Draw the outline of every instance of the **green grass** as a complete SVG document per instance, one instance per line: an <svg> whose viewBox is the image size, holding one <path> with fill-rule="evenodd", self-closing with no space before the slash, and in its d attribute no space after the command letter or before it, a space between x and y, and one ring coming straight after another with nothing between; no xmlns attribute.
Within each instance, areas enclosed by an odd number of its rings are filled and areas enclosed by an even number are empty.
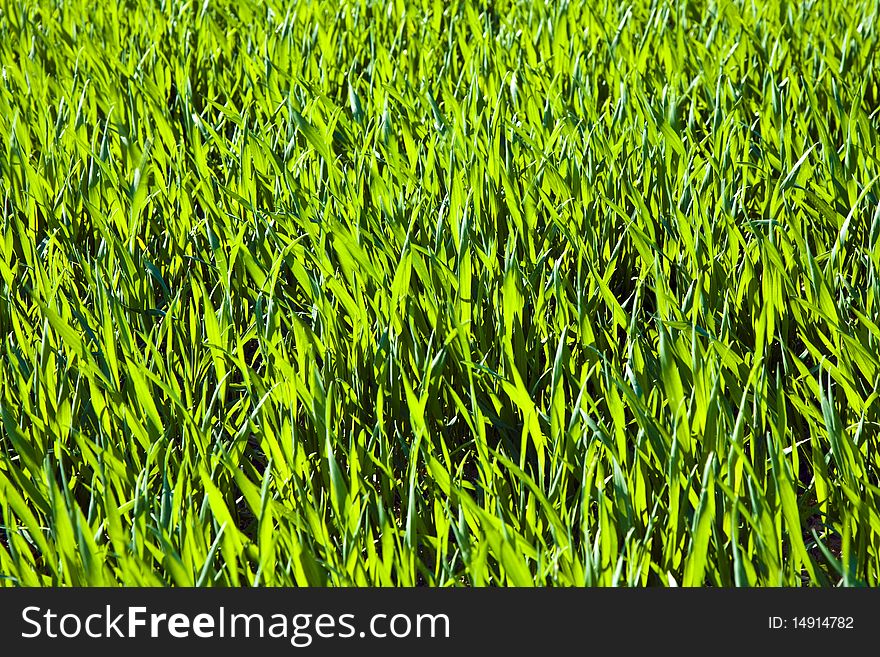
<svg viewBox="0 0 880 657"><path fill-rule="evenodd" d="M124 3L1 0L0 13L0 582L13 585L880 585L880 49L880 10L873 0L796 2L749 0L297 2L130 0Z"/></svg>

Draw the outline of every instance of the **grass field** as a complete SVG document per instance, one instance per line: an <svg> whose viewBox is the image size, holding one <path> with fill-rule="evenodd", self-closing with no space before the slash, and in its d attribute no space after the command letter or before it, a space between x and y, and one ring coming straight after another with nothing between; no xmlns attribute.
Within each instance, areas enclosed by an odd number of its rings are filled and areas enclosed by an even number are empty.
<svg viewBox="0 0 880 657"><path fill-rule="evenodd" d="M123 2L0 0L0 576L6 585L372 585L875 586L880 580L880 11L874 1L652 0L297 2L130 0Z"/></svg>

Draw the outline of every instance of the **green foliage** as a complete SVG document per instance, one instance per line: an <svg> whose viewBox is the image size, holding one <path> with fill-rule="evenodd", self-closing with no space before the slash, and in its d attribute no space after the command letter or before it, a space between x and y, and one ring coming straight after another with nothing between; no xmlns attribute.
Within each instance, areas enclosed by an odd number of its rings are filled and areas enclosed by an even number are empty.
<svg viewBox="0 0 880 657"><path fill-rule="evenodd" d="M1 0L0 22L0 577L11 585L880 585L880 199L880 17L877 2L725 0L310 1L280 4L241 0L129 0L124 3Z"/></svg>

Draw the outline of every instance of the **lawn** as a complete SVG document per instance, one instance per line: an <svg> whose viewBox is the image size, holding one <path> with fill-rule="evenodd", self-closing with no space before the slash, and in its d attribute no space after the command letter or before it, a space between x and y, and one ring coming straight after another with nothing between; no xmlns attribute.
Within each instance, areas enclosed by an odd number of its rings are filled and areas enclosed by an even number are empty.
<svg viewBox="0 0 880 657"><path fill-rule="evenodd" d="M0 585L345 586L877 586L880 578L880 10L874 0L644 0L352 1L0 0Z"/></svg>

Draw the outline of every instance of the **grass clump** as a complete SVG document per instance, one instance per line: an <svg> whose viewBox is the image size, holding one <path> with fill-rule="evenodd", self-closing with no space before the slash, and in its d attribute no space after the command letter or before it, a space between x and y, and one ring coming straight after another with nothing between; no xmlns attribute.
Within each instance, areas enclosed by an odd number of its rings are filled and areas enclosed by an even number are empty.
<svg viewBox="0 0 880 657"><path fill-rule="evenodd" d="M655 0L298 2L130 0L124 4L23 0L0 5L0 576L11 585L878 585L879 581L880 266L878 5L870 0L793 2Z"/></svg>

